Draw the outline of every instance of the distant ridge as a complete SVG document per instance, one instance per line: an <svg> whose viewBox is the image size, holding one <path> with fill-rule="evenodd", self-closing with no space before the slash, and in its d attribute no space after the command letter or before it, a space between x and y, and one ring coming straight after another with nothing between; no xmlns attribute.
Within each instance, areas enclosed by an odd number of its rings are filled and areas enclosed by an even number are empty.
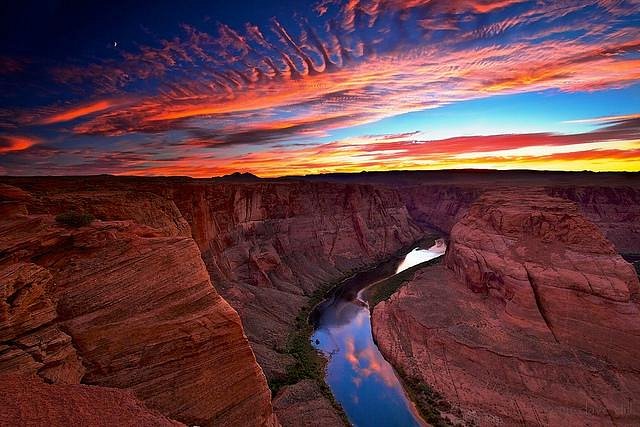
<svg viewBox="0 0 640 427"><path fill-rule="evenodd" d="M244 173L238 172L234 172L234 173L218 177L212 179L216 181L229 182L254 182L261 181L261 178L251 173L245 172Z"/></svg>

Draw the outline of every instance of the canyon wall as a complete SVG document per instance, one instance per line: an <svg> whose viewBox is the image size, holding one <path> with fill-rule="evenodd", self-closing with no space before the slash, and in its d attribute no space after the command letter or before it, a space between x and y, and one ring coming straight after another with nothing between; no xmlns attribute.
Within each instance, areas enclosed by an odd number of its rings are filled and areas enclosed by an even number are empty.
<svg viewBox="0 0 640 427"><path fill-rule="evenodd" d="M636 186L628 186L614 185L610 186L592 185L587 186L556 184L538 188L548 195L573 201L580 209L582 214L597 225L614 245L619 253L630 254L640 254L640 188ZM399 190L410 214L419 224L438 229L448 234L454 225L467 211L473 202L484 192L496 186L464 185L424 185L403 187ZM517 184L508 188L520 188L525 192L536 185Z"/></svg>
<svg viewBox="0 0 640 427"><path fill-rule="evenodd" d="M576 203L548 195L546 190L517 189L488 192L480 196L453 227L444 265L424 269L387 301L377 305L372 316L374 335L383 354L407 375L429 385L454 407L441 407L452 420L479 425L513 424L574 425L636 425L640 420L640 369L636 363L640 353L640 306L638 277L632 267L622 259L597 226L586 218Z"/></svg>
<svg viewBox="0 0 640 427"><path fill-rule="evenodd" d="M292 359L283 350L298 313L313 292L326 285L342 279L351 272L377 263L419 238L422 233L408 215L406 208L396 192L368 186L295 182L291 183L215 184L191 184L164 189L162 194L174 201L189 223L213 281L227 301L238 310L259 362L269 379L283 375Z"/></svg>
<svg viewBox="0 0 640 427"><path fill-rule="evenodd" d="M469 346L492 316L514 323L493 325L507 346L531 347L524 356L511 350L495 357L531 361L536 350L552 356L539 362L553 367L569 356L564 346L569 346L585 369L597 371L590 363L603 359L607 346L581 348L584 319L572 311L576 325L553 319L553 311L576 297L531 287L537 294L516 293L507 285L499 296L494 285L514 275L518 284L572 278L571 293L581 286L598 289L593 312L606 326L592 326L588 332L622 342L620 335L608 334L608 309L599 310L613 301L623 314L635 310L616 281L623 266L603 236L575 243L563 241L542 251L558 257L535 262L540 245L519 243L524 233L499 239L476 234L485 225L462 226L491 205L481 196L492 183L447 182L430 183L409 179L365 185L354 182L265 181L243 182L173 178L95 177L5 178L0 187L0 222L4 231L0 259L0 283L5 286L3 320L0 324L0 371L37 373L38 378L57 385L81 383L132 390L144 405L174 419L189 423L274 424L264 373L269 380L281 380L294 360L287 350L287 341L300 311L313 293L385 258L420 238L424 227L452 233L453 247L447 257L449 268L438 267L434 276L453 285L429 290L443 294L426 296L423 288L410 285L396 296L375 314L385 318L375 332L388 341L390 358L416 375L427 375L402 354L432 355L413 340L430 334L410 313L429 312L446 326L450 319L461 319L456 338L437 338L471 359L476 356L457 347L463 336ZM556 204L570 218L547 220L563 233L579 222L590 236L595 230L585 216L599 226L620 252L640 253L640 189L614 182L609 187L547 182L535 192L535 202ZM276 410L283 425L292 425L321 413L317 423L339 424L330 402L310 382L283 388L276 398ZM482 242L515 264L523 262L518 248L525 247L529 279L499 264L489 273L461 260L482 256L497 262L486 250L465 253L465 236ZM71 210L92 213L98 221L75 230L53 220L56 214ZM525 200L523 215L500 214L513 224L549 215ZM491 201L497 206L516 200L532 186L520 180L506 201ZM488 234L505 235L499 220L489 220ZM622 363L627 347L614 347L615 363ZM589 394L588 408L610 408ZM524 333L532 340L511 342L511 335ZM566 265L565 250L582 254ZM588 279L574 278L584 263ZM593 246L604 250L592 265ZM633 370L628 384L616 383L619 387L634 387ZM550 368L549 375L566 375L562 369ZM478 365L462 367L471 377ZM485 379L496 388L491 368ZM435 280L418 274L417 283ZM591 384L584 376L571 379ZM548 269L558 262L558 271Z"/></svg>
<svg viewBox="0 0 640 427"><path fill-rule="evenodd" d="M155 411L150 410L129 391L119 389L79 384L49 384L36 377L17 374L5 374L0 377L2 384L0 388L0 421L6 426L105 426L171 427L184 426L184 424L168 418Z"/></svg>
<svg viewBox="0 0 640 427"><path fill-rule="evenodd" d="M453 226L461 216L465 214L471 204L483 191L482 187L470 186L440 185L420 185L402 188L400 192L409 212L413 219L421 225L439 230L445 234L449 234Z"/></svg>
<svg viewBox="0 0 640 427"><path fill-rule="evenodd" d="M640 188L628 186L620 187L594 186L578 186L576 187L547 187L546 191L551 195L574 201L580 208L584 215L597 225L609 240L614 243L618 252L626 254L640 254Z"/></svg>
<svg viewBox="0 0 640 427"><path fill-rule="evenodd" d="M129 390L145 406L175 420L200 425L276 425L266 381L243 332L239 316L215 290L187 224L173 204L153 194L88 191L76 193L52 190L42 197L5 185L0 188L0 203L8 213L0 221L0 374L29 375L64 388L60 389L97 411L105 409L99 393L104 387ZM104 218L82 227L68 227L54 219L54 212L80 208ZM79 387L79 383L100 386L95 401L81 398L90 390Z"/></svg>

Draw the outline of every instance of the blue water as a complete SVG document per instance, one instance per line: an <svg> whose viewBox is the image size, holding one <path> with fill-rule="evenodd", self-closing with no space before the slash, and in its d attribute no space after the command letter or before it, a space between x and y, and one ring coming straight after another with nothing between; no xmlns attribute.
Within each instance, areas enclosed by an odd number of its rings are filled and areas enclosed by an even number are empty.
<svg viewBox="0 0 640 427"><path fill-rule="evenodd" d="M314 347L324 353L329 358L326 374L326 380L336 399L342 406L352 424L359 427L372 426L400 426L405 427L425 425L414 405L407 396L393 367L384 359L374 342L372 337L369 307L361 298L362 291L372 284L411 266L441 256L444 251L444 245L435 245L428 250L414 250L401 260L396 259L367 272L355 276L347 281L315 310L312 319L316 328L312 338Z"/></svg>

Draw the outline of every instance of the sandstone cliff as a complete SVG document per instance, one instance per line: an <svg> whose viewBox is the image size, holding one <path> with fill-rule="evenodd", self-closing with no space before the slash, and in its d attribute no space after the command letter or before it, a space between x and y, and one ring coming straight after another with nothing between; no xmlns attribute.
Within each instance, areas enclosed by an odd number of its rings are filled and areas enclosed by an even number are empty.
<svg viewBox="0 0 640 427"><path fill-rule="evenodd" d="M598 225L608 239L614 243L619 253L640 254L640 189L636 187L626 186L607 187L603 186L576 186L574 187L550 187L546 189L549 194L574 201L581 209L585 216Z"/></svg>
<svg viewBox="0 0 640 427"><path fill-rule="evenodd" d="M453 227L445 265L424 269L389 300L377 306L373 314L373 331L383 354L409 376L421 380L440 393L461 412L463 421L484 425L508 424L545 425L636 425L640 420L640 369L636 363L640 353L640 308L638 302L639 281L632 267L623 260L598 228L583 216L578 206L567 200L552 197L541 191L500 191L485 193L470 208L466 215Z"/></svg>
<svg viewBox="0 0 640 427"><path fill-rule="evenodd" d="M294 359L285 352L287 338L293 327L297 315L312 293L323 286L341 279L352 271L371 265L418 239L422 232L413 222L397 192L368 186L295 182L279 183L269 182L245 183L186 180L127 179L96 177L72 181L65 178L51 179L48 185L39 180L27 179L17 182L36 196L23 202L29 210L43 215L73 210L89 212L102 221L133 219L146 238L176 238L192 234L211 279L220 293L240 314L244 328L259 362L270 379L280 378ZM301 412L313 407L323 408L327 415L324 419L340 424L328 400L317 392L305 402L296 390L310 386L302 384L284 393L278 401L283 424L294 424L301 419Z"/></svg>
<svg viewBox="0 0 640 427"><path fill-rule="evenodd" d="M51 203L51 212L81 205L100 214L137 219L147 225L132 221L98 220L85 227L69 228L57 223L49 213L25 215L22 208L0 219L0 373L34 373L48 382L56 384L87 384L129 390L148 407L156 410L170 418L190 424L209 425L276 425L265 379L244 336L238 315L220 296L213 287L197 246L189 234L188 226L175 207L156 196L140 197L117 193L59 194L49 199L36 197L18 199L5 186L2 199L41 212ZM108 210L113 200L114 212Z"/></svg>
<svg viewBox="0 0 640 427"><path fill-rule="evenodd" d="M468 181L446 172L434 184L414 178L368 185L339 183L245 180L196 180L181 178L88 177L84 178L4 178L9 185L0 184L0 219L44 218L57 229L58 237L26 231L39 229L31 223L5 232L21 243L3 253L3 277L13 277L15 268L35 278L31 291L43 296L25 300L23 308L12 315L17 328L23 328L18 341L10 337L11 347L0 347L0 366L27 366L49 381L74 383L79 381L102 385L121 384L122 377L103 366L113 363L100 358L105 341L96 345L91 331L87 350L97 361L89 363L77 350L75 334L83 336L84 323L75 323L73 317L90 318L89 314L70 307L71 319L61 309L62 293L37 290L55 288L62 282L72 297L89 304L81 295L83 286L94 286L102 280L102 270L88 281L70 267L84 270L84 262L72 264L76 257L90 257L89 270L106 261L91 256L114 258L113 263L125 263L119 274L126 274L131 265L142 270L164 264L164 256L175 259L169 270L179 283L183 274L196 290L204 283L202 264L187 262L186 257L202 258L208 279L239 314L256 357L269 379L279 379L293 360L284 350L296 316L311 294L323 285L337 281L354 270L376 263L420 237L422 232L415 224L450 232L484 190L493 186L491 176L477 182ZM576 201L582 213L597 224L621 252L638 252L640 208L637 186L621 185L616 177L609 187L581 186L573 182L546 180L542 192ZM302 383L282 392L275 405L284 425L292 425L317 410L327 414L323 419L337 419L327 399L317 392L309 401L301 398L310 385ZM236 401L255 399L256 419L269 423L268 392L251 356L230 354L211 348L238 365L248 363L255 396L230 393ZM91 212L98 220L87 229L69 230L53 224L52 215L71 210ZM546 320L528 306L511 305L507 312L548 338ZM143 399L147 404L156 398L170 410L174 397L163 396L164 383L137 387L136 395L150 393ZM214 290L205 306L224 313L229 309ZM169 333L150 339L170 341L160 349L171 355L173 349ZM92 249L104 234L116 240L100 250ZM530 186L528 174L513 183L523 190ZM149 273L154 286L168 286L158 275ZM529 259L531 278L542 274ZM116 343L104 352L120 352L122 344ZM118 369L128 373L129 366L118 360ZM194 373L207 357L199 354ZM134 255L142 248L148 248L151 255ZM184 394L186 400L196 395L188 388ZM52 239L57 242L51 247L39 244ZM129 270L127 281L140 274ZM145 353L125 356L128 362ZM475 288L491 295L493 291L479 286ZM573 204L571 216L581 216ZM159 373L150 361L149 372ZM43 339L56 345L42 346ZM194 349L202 344L194 337ZM180 407L196 413L201 409ZM39 313L34 319L24 313ZM233 379L245 384L236 373ZM148 383L148 377L134 380ZM228 412L213 404L216 411ZM180 382L168 374L167 380ZM174 369L185 369L176 362ZM609 296L619 297L614 289Z"/></svg>
<svg viewBox="0 0 640 427"><path fill-rule="evenodd" d="M600 185L567 185L561 184L549 185L541 188L546 194L570 200L576 203L582 214L597 225L614 245L619 253L640 254L640 188L621 185L604 186ZM450 185L446 184L428 185L424 184L402 188L401 194L411 216L419 223L449 233L454 225L467 211L480 194L495 186L490 184L481 185L477 184ZM524 192L536 185L517 183L510 188L521 188Z"/></svg>
<svg viewBox="0 0 640 427"><path fill-rule="evenodd" d="M118 389L76 384L71 385L47 384L36 377L14 374L0 375L1 384L0 391L0 420L4 426L85 426L108 427L114 426L147 427L184 426L184 424L169 419L154 411L148 410L131 392Z"/></svg>
<svg viewBox="0 0 640 427"><path fill-rule="evenodd" d="M352 271L372 264L387 257L420 237L421 232L411 219L396 192L360 186L301 183L260 183L256 184L218 184L174 186L165 191L165 195L174 201L189 223L211 276L225 298L238 310L259 362L269 378L281 375L289 361L287 356L281 352L299 311L312 293L323 285L339 280Z"/></svg>
<svg viewBox="0 0 640 427"><path fill-rule="evenodd" d="M353 174L332 174L302 177L302 180L367 184L395 189L400 193L412 217L420 224L449 233L454 225L464 214L481 193L501 186L526 189L534 187L542 187L547 194L571 200L577 204L585 216L599 226L620 253L631 254L640 254L640 173L553 172L531 171L447 170L443 171L412 171L376 172Z"/></svg>

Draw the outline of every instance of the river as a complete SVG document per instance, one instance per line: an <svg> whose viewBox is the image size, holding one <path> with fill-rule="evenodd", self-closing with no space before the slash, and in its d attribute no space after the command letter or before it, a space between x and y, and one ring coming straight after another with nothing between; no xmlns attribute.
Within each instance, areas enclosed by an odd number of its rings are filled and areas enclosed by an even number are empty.
<svg viewBox="0 0 640 427"><path fill-rule="evenodd" d="M359 427L372 426L400 426L404 427L425 425L412 401L408 397L394 369L382 356L372 338L369 305L361 298L362 291L379 281L392 276L410 267L443 255L446 246L440 241L428 249L415 248L402 258L394 258L370 270L357 274L344 282L325 300L316 307L310 318L315 328L311 339L314 347L329 357L326 372L326 380L336 399L342 406L352 424Z"/></svg>

